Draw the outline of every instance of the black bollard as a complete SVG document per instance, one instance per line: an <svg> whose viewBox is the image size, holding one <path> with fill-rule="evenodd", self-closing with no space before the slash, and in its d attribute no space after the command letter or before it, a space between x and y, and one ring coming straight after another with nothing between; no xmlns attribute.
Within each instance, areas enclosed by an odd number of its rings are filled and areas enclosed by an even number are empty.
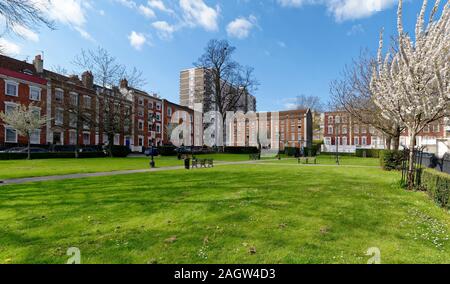
<svg viewBox="0 0 450 284"><path fill-rule="evenodd" d="M186 158L184 162L185 164L185 168L186 170L190 170L190 159L188 158Z"/></svg>

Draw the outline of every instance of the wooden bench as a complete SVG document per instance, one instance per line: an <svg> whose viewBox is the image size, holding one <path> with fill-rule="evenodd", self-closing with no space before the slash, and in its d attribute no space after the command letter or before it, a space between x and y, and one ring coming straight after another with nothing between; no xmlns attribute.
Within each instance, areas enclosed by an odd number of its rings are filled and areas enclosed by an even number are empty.
<svg viewBox="0 0 450 284"><path fill-rule="evenodd" d="M261 159L260 154L250 154L249 156L250 160L260 160Z"/></svg>
<svg viewBox="0 0 450 284"><path fill-rule="evenodd" d="M301 164L317 164L317 157L301 157L298 159L298 163Z"/></svg>
<svg viewBox="0 0 450 284"><path fill-rule="evenodd" d="M212 159L193 159L192 162L192 168L210 168L214 167L214 160Z"/></svg>

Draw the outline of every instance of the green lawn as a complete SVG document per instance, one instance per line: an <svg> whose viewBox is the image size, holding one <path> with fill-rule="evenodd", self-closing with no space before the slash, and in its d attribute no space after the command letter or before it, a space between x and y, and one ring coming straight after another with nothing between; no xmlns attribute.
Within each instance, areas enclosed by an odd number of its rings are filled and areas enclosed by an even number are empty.
<svg viewBox="0 0 450 284"><path fill-rule="evenodd" d="M380 160L377 158L363 158L347 156L339 156L340 165L347 166L363 166L380 167ZM317 164L322 165L336 165L336 157L327 155L317 156ZM270 162L281 163L294 164L298 164L298 160L291 158L284 158L280 161L276 160Z"/></svg>
<svg viewBox="0 0 450 284"><path fill-rule="evenodd" d="M121 176L41 183L0 187L0 263L65 263L68 258L65 253L70 246L81 249L82 263L366 263L369 257L364 255L369 247L381 248L382 263L450 263L450 244L449 239L450 213L438 208L424 193L404 191L398 187L399 174L384 172L376 168L322 167L291 167L265 164L222 166L211 169L187 171L183 170Z"/></svg>
<svg viewBox="0 0 450 284"><path fill-rule="evenodd" d="M29 161L25 160L0 161L0 180L5 179L21 178L43 176L60 175L82 173L107 172L114 171L144 169L149 168L149 164L150 158L140 157L135 158L104 158L82 159L61 159L33 160ZM210 155L198 155L199 158L211 158L218 162L241 161L245 161L249 160L249 155L221 154L212 154ZM178 161L177 157L155 157L157 167L183 166L183 161Z"/></svg>

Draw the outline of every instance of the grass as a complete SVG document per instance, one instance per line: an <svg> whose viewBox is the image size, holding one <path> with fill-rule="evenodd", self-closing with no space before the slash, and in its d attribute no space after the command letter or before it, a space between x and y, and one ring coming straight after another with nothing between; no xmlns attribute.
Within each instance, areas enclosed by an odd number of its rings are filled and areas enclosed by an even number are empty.
<svg viewBox="0 0 450 284"><path fill-rule="evenodd" d="M345 166L361 166L380 167L380 160L377 158L363 158L347 156L339 156L340 165ZM317 156L317 163L320 165L336 165L336 157L327 155ZM283 159L281 161L275 160L269 162L288 164L298 164L298 160L293 158Z"/></svg>
<svg viewBox="0 0 450 284"><path fill-rule="evenodd" d="M449 213L437 207L424 193L404 191L398 187L399 173L388 173L376 168L320 167L286 167L266 164L222 166L212 169L188 171L183 170L110 177L0 187L0 263L66 263L68 247L78 247L81 251L82 263L359 263L366 263L370 257L364 254L371 247L380 247L382 263L450 263L450 243L448 239L450 220Z"/></svg>
<svg viewBox="0 0 450 284"><path fill-rule="evenodd" d="M81 173L108 172L114 171L127 170L145 169L149 168L149 164L150 158L139 157L135 158L104 158L82 159L57 159L35 160L28 161L22 160L0 161L0 180L5 179L10 179L31 177L44 176L61 175ZM212 154L210 155L199 155L198 158L211 158L218 162L243 161L249 160L249 155L219 154ZM177 157L155 157L157 167L183 166L183 161L178 161Z"/></svg>

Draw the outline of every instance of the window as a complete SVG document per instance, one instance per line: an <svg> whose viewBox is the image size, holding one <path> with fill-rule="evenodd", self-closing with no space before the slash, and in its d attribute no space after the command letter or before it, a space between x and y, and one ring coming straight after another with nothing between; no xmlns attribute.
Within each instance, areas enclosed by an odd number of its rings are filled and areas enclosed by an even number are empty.
<svg viewBox="0 0 450 284"><path fill-rule="evenodd" d="M55 92L55 101L58 102L63 102L64 98L64 91L60 89L56 89Z"/></svg>
<svg viewBox="0 0 450 284"><path fill-rule="evenodd" d="M77 126L77 115L73 113L70 113L69 118L69 126L73 128L76 128Z"/></svg>
<svg viewBox="0 0 450 284"><path fill-rule="evenodd" d="M85 145L89 145L90 143L90 134L88 133L83 133L83 144Z"/></svg>
<svg viewBox="0 0 450 284"><path fill-rule="evenodd" d="M77 141L76 136L76 132L74 131L70 131L69 134L69 143L70 145L74 145L77 144L76 139Z"/></svg>
<svg viewBox="0 0 450 284"><path fill-rule="evenodd" d="M89 130L90 128L90 119L91 115L89 114L84 114L86 115L86 119L83 123L83 127L85 130Z"/></svg>
<svg viewBox="0 0 450 284"><path fill-rule="evenodd" d="M83 99L84 103L84 107L88 109L92 108L91 107L91 97L89 96L84 96Z"/></svg>
<svg viewBox="0 0 450 284"><path fill-rule="evenodd" d="M328 134L333 134L334 132L334 130L332 126L329 126L328 129Z"/></svg>
<svg viewBox="0 0 450 284"><path fill-rule="evenodd" d="M140 131L144 130L144 122L141 120L139 120L138 123L138 128Z"/></svg>
<svg viewBox="0 0 450 284"><path fill-rule="evenodd" d="M362 137L362 145L365 146L367 145L367 137Z"/></svg>
<svg viewBox="0 0 450 284"><path fill-rule="evenodd" d="M346 126L343 126L342 129L342 134L346 135L347 133L348 135L348 130Z"/></svg>
<svg viewBox="0 0 450 284"><path fill-rule="evenodd" d="M440 132L440 125L438 124L436 125L434 125L433 128L433 132L438 133Z"/></svg>
<svg viewBox="0 0 450 284"><path fill-rule="evenodd" d="M156 119L157 121L161 121L161 117L160 114L156 114Z"/></svg>
<svg viewBox="0 0 450 284"><path fill-rule="evenodd" d="M5 142L8 143L17 143L17 131L14 129L10 127L5 127Z"/></svg>
<svg viewBox="0 0 450 284"><path fill-rule="evenodd" d="M145 105L144 104L144 99L142 98L138 98L138 104L141 106Z"/></svg>
<svg viewBox="0 0 450 284"><path fill-rule="evenodd" d="M63 109L56 109L55 118L55 124L58 125L63 125L64 119L64 114Z"/></svg>
<svg viewBox="0 0 450 284"><path fill-rule="evenodd" d="M331 145L331 138L327 137L329 138L325 138L325 145Z"/></svg>
<svg viewBox="0 0 450 284"><path fill-rule="evenodd" d="M5 102L5 113L6 115L10 115L17 107L17 105L15 103Z"/></svg>
<svg viewBox="0 0 450 284"><path fill-rule="evenodd" d="M172 115L172 109L170 106L167 111L167 114L170 118Z"/></svg>
<svg viewBox="0 0 450 284"><path fill-rule="evenodd" d="M159 112L161 109L161 104L159 103L156 104L156 108Z"/></svg>
<svg viewBox="0 0 450 284"><path fill-rule="evenodd" d="M339 124L341 120L340 121L340 116L336 116L335 121L335 123Z"/></svg>
<svg viewBox="0 0 450 284"><path fill-rule="evenodd" d="M359 146L359 137L355 137L354 140L354 144L355 146Z"/></svg>
<svg viewBox="0 0 450 284"><path fill-rule="evenodd" d="M138 146L140 146L140 147L144 146L143 143L144 140L143 137L140 136L138 139Z"/></svg>
<svg viewBox="0 0 450 284"><path fill-rule="evenodd" d="M60 132L54 132L53 135L53 144L57 145L61 145L62 143L62 137Z"/></svg>
<svg viewBox="0 0 450 284"><path fill-rule="evenodd" d="M138 116L140 117L144 117L144 109L143 108L139 108L138 111Z"/></svg>
<svg viewBox="0 0 450 284"><path fill-rule="evenodd" d="M70 103L74 106L78 106L78 94L74 93L71 93L70 96Z"/></svg>
<svg viewBox="0 0 450 284"><path fill-rule="evenodd" d="M375 128L374 127L370 127L369 130L369 131L371 135L375 134Z"/></svg>
<svg viewBox="0 0 450 284"><path fill-rule="evenodd" d="M161 125L157 124L156 127L156 131L157 133L161 133Z"/></svg>
<svg viewBox="0 0 450 284"><path fill-rule="evenodd" d="M362 133L365 134L367 133L367 128L365 127L362 128Z"/></svg>
<svg viewBox="0 0 450 284"><path fill-rule="evenodd" d="M148 132L152 132L153 130L152 124L148 124Z"/></svg>
<svg viewBox="0 0 450 284"><path fill-rule="evenodd" d="M31 85L30 90L30 100L35 101L40 101L41 99L41 89L36 87L32 87Z"/></svg>
<svg viewBox="0 0 450 284"><path fill-rule="evenodd" d="M348 141L347 137L343 137L342 140L342 144L343 146L347 146L348 145Z"/></svg>
<svg viewBox="0 0 450 284"><path fill-rule="evenodd" d="M116 146L120 145L120 134L116 134L114 137L114 145L116 145Z"/></svg>
<svg viewBox="0 0 450 284"><path fill-rule="evenodd" d="M33 115L36 119L40 119L41 115L41 109L37 107L33 107L32 113Z"/></svg>
<svg viewBox="0 0 450 284"><path fill-rule="evenodd" d="M148 104L148 108L151 110L153 110L154 107L153 102L149 102Z"/></svg>
<svg viewBox="0 0 450 284"><path fill-rule="evenodd" d="M16 82L10 81L6 81L6 87L5 85L6 90L5 91L6 95L11 96L19 97L18 96L18 88L19 84Z"/></svg>
<svg viewBox="0 0 450 284"><path fill-rule="evenodd" d="M333 117L331 116L328 117L328 122L329 124L333 124Z"/></svg>
<svg viewBox="0 0 450 284"><path fill-rule="evenodd" d="M354 133L359 134L360 131L359 126L355 126L354 129Z"/></svg>

